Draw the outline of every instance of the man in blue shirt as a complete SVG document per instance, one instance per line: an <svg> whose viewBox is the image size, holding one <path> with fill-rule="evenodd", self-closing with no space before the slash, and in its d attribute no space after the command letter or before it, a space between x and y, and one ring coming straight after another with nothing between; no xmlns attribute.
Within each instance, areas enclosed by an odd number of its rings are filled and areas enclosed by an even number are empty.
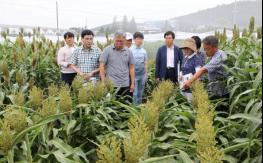
<svg viewBox="0 0 263 163"><path fill-rule="evenodd" d="M135 61L135 88L134 92L133 99L134 104L138 105L142 103L142 99L144 92L145 84L146 80L147 68L147 53L145 49L143 48L142 47L144 39L144 35L142 33L138 32L136 32L133 37L135 42L135 45L130 49L132 50Z"/></svg>

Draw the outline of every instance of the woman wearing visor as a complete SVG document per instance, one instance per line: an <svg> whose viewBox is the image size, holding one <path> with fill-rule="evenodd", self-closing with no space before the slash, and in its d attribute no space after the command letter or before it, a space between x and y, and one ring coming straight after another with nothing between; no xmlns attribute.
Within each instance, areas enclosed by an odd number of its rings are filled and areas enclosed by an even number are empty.
<svg viewBox="0 0 263 163"><path fill-rule="evenodd" d="M179 82L180 80L180 85L182 86L184 82L190 79L197 71L202 66L202 62L201 58L197 56L197 49L196 44L194 39L189 39L191 38L184 40L180 48L183 52L184 53L184 57L180 73ZM192 93L190 89L183 89L181 86L182 90L182 93L187 99L190 103L192 100Z"/></svg>

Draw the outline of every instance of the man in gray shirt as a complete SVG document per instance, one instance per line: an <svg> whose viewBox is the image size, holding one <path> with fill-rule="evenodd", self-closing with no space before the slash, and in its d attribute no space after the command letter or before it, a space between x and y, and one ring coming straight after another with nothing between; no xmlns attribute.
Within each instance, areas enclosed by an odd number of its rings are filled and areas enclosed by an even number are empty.
<svg viewBox="0 0 263 163"><path fill-rule="evenodd" d="M131 50L126 47L125 46L126 37L125 33L117 32L114 37L114 45L112 45L106 48L100 58L100 75L102 82L106 80L104 79L106 78L110 79L113 83L114 87L119 90L117 94L117 98L120 98L122 96L128 96L132 97L132 93L134 92L135 82L135 61ZM129 98L130 103L131 102L132 98Z"/></svg>

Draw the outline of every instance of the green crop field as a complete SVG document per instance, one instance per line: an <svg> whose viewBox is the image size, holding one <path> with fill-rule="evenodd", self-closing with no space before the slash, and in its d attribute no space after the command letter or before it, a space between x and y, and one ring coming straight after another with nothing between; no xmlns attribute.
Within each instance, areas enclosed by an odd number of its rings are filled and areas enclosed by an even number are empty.
<svg viewBox="0 0 263 163"><path fill-rule="evenodd" d="M74 81L71 89L60 82L60 73L59 68L56 64L56 52L61 45L55 44L40 35L37 29L31 37L32 42L25 42L22 32L15 42L11 42L4 31L1 35L6 38L0 45L0 162L39 163L79 163L83 162L98 163L221 163L262 163L262 38L262 29L255 30L252 23L249 30L245 30L241 37L236 27L233 31L235 37L227 39L224 34L216 32L216 36L220 38L221 47L228 55L228 61L225 67L230 74L226 84L230 90L230 98L225 100L209 101L209 95L205 89L208 83L196 82L193 87L194 103L190 104L170 82L164 82L157 86L154 79L154 61L149 62L148 80L146 90L145 104L138 106L128 105L121 101L117 101L114 96L115 92L110 82L93 84L82 87L82 79L78 76ZM148 43L144 45L153 59L157 49L163 42ZM225 112L216 112L214 108L219 104L224 104L230 109ZM110 39L106 45L97 43L100 48L112 43Z"/></svg>

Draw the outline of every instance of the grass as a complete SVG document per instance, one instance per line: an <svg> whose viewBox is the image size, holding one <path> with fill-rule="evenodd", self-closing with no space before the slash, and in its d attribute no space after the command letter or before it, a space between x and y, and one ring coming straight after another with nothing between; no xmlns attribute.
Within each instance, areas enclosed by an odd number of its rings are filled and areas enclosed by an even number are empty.
<svg viewBox="0 0 263 163"><path fill-rule="evenodd" d="M165 41L159 41L147 42L147 40L144 44L144 48L145 48L148 54L150 60L151 59L155 59L158 49L162 46L165 45L164 42ZM181 40L175 40L175 45L180 46L181 42L183 41Z"/></svg>

